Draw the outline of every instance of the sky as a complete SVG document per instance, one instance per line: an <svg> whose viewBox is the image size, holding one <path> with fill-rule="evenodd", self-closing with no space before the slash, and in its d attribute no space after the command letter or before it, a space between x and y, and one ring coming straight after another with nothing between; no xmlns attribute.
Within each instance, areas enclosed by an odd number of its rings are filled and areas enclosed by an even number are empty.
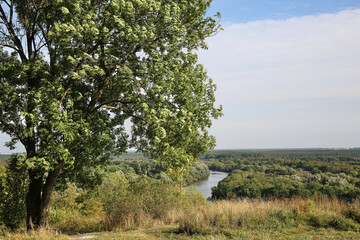
<svg viewBox="0 0 360 240"><path fill-rule="evenodd" d="M211 17L217 12L221 13L221 24L224 30L207 40L210 49L199 52L199 62L203 64L217 85L216 104L223 106L224 116L214 122L210 132L217 138L217 149L254 149L277 148L335 148L360 147L360 1L342 0L276 0L272 1L258 0L214 0L208 13ZM0 152L10 152L3 145L8 139L5 134L0 134ZM24 151L21 146L14 151L19 152Z"/></svg>
<svg viewBox="0 0 360 240"><path fill-rule="evenodd" d="M208 74L218 86L216 94L217 104L222 104L224 116L214 122L211 132L217 139L217 149L305 148L337 148L360 147L360 1L332 1L328 0L294 1L214 0L209 14L221 12L221 23L224 30L208 40L209 50L199 52L199 60L208 69Z"/></svg>

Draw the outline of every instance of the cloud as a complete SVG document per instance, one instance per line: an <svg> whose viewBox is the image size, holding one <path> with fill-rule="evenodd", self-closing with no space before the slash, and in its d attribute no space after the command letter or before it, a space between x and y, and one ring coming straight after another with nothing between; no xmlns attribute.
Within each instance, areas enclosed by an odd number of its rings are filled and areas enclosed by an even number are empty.
<svg viewBox="0 0 360 240"><path fill-rule="evenodd" d="M319 145L337 146L345 144L339 140L347 139L345 143L360 147L360 128L358 124L360 120L360 55L360 9L353 9L339 12L335 14L325 14L292 18L285 20L268 20L229 25L225 30L209 40L209 50L199 53L200 62L206 66L209 74L218 85L217 102L223 104L225 116L216 122L213 132L218 138L218 145L222 148L241 147L311 147L305 140L310 138L318 139ZM226 141L226 137L240 140L248 137L252 134L259 137L252 137L254 143L248 144L244 141L237 145L233 140ZM271 132L273 141L260 137L267 132ZM295 141L289 141L290 132L295 137L297 133L300 138ZM295 119L300 116L304 116L302 123ZM276 133L268 130L276 128ZM340 131L346 123L347 128ZM328 124L320 124L323 120ZM226 133L222 124L226 125ZM348 116L353 116L350 122ZM349 128L356 129L349 132Z"/></svg>

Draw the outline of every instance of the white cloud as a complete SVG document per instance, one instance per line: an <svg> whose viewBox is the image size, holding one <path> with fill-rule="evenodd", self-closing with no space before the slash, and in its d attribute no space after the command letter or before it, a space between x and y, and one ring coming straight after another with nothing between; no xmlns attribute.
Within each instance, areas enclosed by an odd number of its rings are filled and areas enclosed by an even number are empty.
<svg viewBox="0 0 360 240"><path fill-rule="evenodd" d="M275 147L293 147L342 146L347 143L353 146L360 146L360 84L360 8L332 14L324 14L316 16L306 16L277 21L271 20L252 22L227 26L224 31L209 40L209 50L199 53L201 62L207 67L209 75L218 83L217 102L224 105L225 116L216 122L213 132L217 137L219 148Z"/></svg>

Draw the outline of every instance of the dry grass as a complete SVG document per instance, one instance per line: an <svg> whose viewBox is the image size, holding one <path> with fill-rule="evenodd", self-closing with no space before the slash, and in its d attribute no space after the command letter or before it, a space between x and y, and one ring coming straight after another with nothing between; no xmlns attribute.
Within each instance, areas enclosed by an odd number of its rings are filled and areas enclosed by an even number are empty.
<svg viewBox="0 0 360 240"><path fill-rule="evenodd" d="M292 199L275 199L268 201L247 199L227 201L203 202L190 203L184 199L189 204L177 205L166 205L159 216L157 211L153 211L153 204L145 206L149 208L129 208L118 212L120 221L112 231L95 239L340 239L360 239L360 202L348 203L334 199L319 198L307 199L296 198ZM114 226L110 219L106 219L106 214L102 211L91 211L86 214L66 218L63 222L59 221L56 226L69 231L66 232L88 232L101 230L96 228L102 225L105 230L107 225ZM64 235L57 235L53 232L42 230L38 232L0 233L0 239L20 240L25 239L33 240L70 239Z"/></svg>
<svg viewBox="0 0 360 240"><path fill-rule="evenodd" d="M359 231L360 226L356 221L360 217L354 209L358 209L359 205L358 203L351 204L341 201L333 199L307 199L293 198L295 199L273 200L268 201L247 199L230 201L217 201L206 205L198 206L183 214L179 221L179 230L190 235L193 234L206 234L214 232L225 233L233 232L233 230L254 231L282 231L289 228L304 225L317 228L333 228L339 230L344 230Z"/></svg>
<svg viewBox="0 0 360 240"><path fill-rule="evenodd" d="M47 230L43 229L39 229L41 230L27 232L25 231L20 231L15 233L9 232L5 232L1 234L0 235L0 239L13 240L68 240L72 239L65 235L59 234L54 231Z"/></svg>

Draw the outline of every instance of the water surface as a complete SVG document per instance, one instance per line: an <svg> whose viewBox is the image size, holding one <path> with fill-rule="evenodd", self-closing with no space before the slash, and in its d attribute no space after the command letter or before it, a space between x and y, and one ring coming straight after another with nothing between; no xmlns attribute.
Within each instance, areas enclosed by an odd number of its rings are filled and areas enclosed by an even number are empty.
<svg viewBox="0 0 360 240"><path fill-rule="evenodd" d="M210 171L210 173L209 177L193 184L191 185L196 187L198 191L202 193L203 194L205 198L207 198L211 197L211 188L217 186L218 182L224 179L229 173L225 172L215 171Z"/></svg>

